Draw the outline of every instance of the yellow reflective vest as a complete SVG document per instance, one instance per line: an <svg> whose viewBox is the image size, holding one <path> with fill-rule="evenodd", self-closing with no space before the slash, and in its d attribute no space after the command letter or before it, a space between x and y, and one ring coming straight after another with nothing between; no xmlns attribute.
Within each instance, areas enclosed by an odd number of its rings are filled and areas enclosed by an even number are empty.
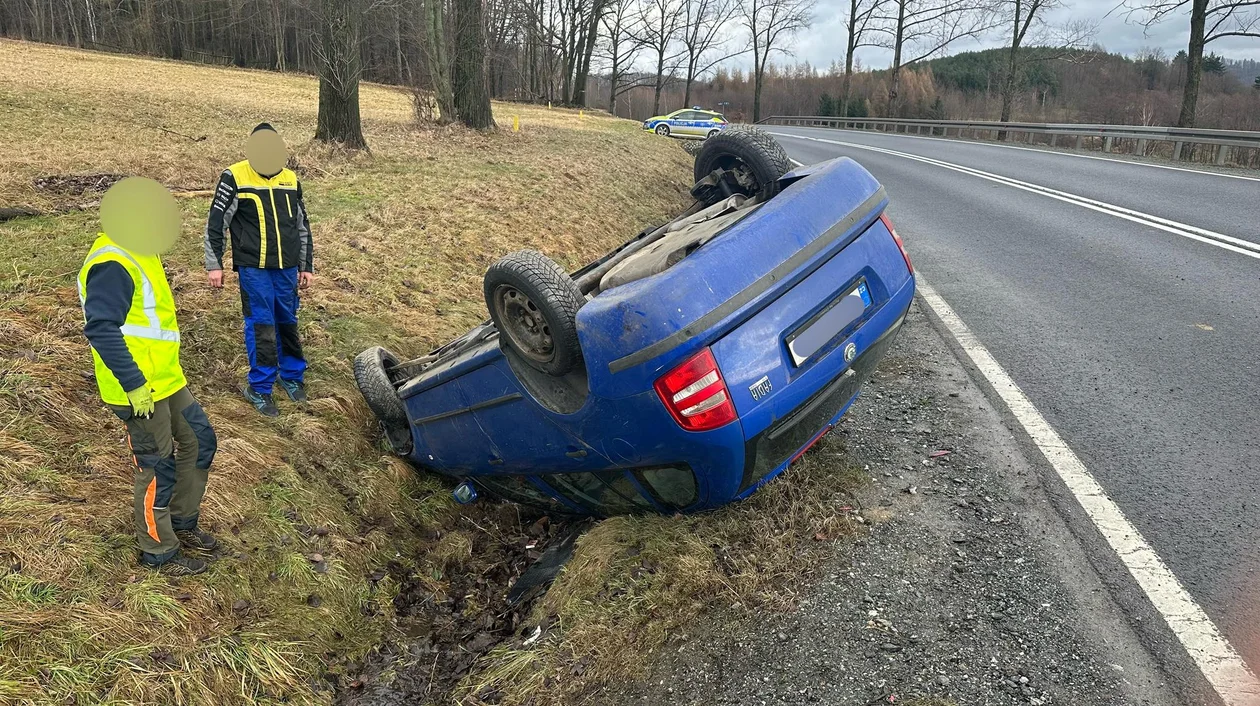
<svg viewBox="0 0 1260 706"><path fill-rule="evenodd" d="M124 323L120 328L128 350L145 378L155 401L168 397L187 385L179 360L180 337L176 317L175 303L159 256L141 256L123 248L101 232L86 258L77 279L81 304L85 304L88 273L94 265L110 261L120 263L131 276L134 286L132 301ZM103 401L108 404L126 406L130 404L122 385L93 348L96 381Z"/></svg>

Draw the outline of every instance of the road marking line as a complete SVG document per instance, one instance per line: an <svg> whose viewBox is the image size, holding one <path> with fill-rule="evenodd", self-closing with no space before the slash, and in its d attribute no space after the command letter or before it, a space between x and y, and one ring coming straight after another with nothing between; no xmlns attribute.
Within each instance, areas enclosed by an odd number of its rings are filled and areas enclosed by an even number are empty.
<svg viewBox="0 0 1260 706"><path fill-rule="evenodd" d="M986 147L1012 149L1069 157L1087 159L1154 168L1204 175L1251 181L1260 181L1260 177L1209 171L1184 167L1156 164L1091 155L1057 151L1053 148L1046 149L955 138L935 137L842 128L798 127L798 129L813 130L827 130L865 134L877 134L891 137L952 142L956 143L977 145ZM790 128L795 126L778 126ZM790 135L794 137L801 137L797 135Z"/></svg>
<svg viewBox="0 0 1260 706"><path fill-rule="evenodd" d="M917 289L923 299L950 332L971 361L989 382L1079 503L1087 515L1169 626L1212 687L1228 706L1257 706L1260 702L1260 682L1202 609L1110 498L1077 456L942 297L917 274Z"/></svg>
<svg viewBox="0 0 1260 706"><path fill-rule="evenodd" d="M1197 241L1202 242L1260 260L1260 244L1142 212L1039 185L944 161L889 149L839 141L779 133L770 134L860 149L904 158L948 169L1045 196Z"/></svg>

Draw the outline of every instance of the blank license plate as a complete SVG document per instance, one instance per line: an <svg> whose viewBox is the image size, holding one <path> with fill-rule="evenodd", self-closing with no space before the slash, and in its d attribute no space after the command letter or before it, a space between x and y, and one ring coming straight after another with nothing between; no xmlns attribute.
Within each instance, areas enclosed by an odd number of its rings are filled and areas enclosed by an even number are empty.
<svg viewBox="0 0 1260 706"><path fill-rule="evenodd" d="M871 300L866 282L862 281L853 290L834 300L821 312L788 337L787 345L795 365L799 366L817 352L854 321L861 317Z"/></svg>

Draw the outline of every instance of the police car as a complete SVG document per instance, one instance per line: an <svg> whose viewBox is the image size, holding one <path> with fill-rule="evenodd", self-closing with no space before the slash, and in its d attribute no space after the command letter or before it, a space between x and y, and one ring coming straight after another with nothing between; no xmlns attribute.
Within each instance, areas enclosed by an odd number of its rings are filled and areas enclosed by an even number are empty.
<svg viewBox="0 0 1260 706"><path fill-rule="evenodd" d="M667 115L650 118L643 123L643 129L654 132L660 136L692 137L707 138L716 134L726 127L728 123L720 113L703 110L697 106L689 109L681 109Z"/></svg>

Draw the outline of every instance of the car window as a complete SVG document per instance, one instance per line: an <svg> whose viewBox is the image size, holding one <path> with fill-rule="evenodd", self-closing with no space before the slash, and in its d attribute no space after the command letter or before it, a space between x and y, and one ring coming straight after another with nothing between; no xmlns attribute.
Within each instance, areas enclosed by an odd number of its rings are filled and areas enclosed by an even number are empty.
<svg viewBox="0 0 1260 706"><path fill-rule="evenodd" d="M648 490L659 504L669 509L681 509L689 506L698 501L696 479L690 468L684 466L680 468L669 467L635 470L635 475L642 486Z"/></svg>
<svg viewBox="0 0 1260 706"><path fill-rule="evenodd" d="M702 113L695 111L689 111L685 119L694 121L699 120L707 120L708 116Z"/></svg>
<svg viewBox="0 0 1260 706"><path fill-rule="evenodd" d="M489 490L515 502L550 508L553 512L566 513L574 513L573 509L566 506L561 502L545 493L523 476L480 476L472 479L475 484Z"/></svg>
<svg viewBox="0 0 1260 706"><path fill-rule="evenodd" d="M655 510L650 503L637 492L621 472L592 473L586 472L549 474L543 477L544 481L565 497L598 513L607 515L649 511Z"/></svg>

